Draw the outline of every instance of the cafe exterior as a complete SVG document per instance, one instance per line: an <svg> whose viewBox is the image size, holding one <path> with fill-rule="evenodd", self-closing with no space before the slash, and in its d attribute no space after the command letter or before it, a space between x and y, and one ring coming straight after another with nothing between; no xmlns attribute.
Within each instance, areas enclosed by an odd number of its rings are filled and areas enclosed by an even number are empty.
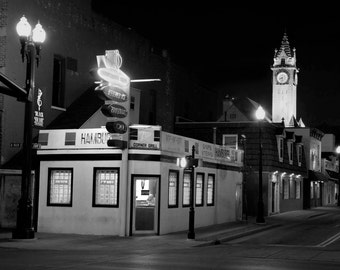
<svg viewBox="0 0 340 270"><path fill-rule="evenodd" d="M195 228L241 219L242 213L242 169L243 151L201 141L165 132L158 126L137 126L130 126L127 148L123 149L107 146L107 141L113 139L111 134L104 128L41 130L39 134L39 142L40 148L37 152L39 160L38 232L128 236L142 234L158 235L188 230L191 191L194 196L195 220ZM194 170L194 184L192 190L190 182L191 171L177 165L177 158L192 155L192 148L199 164Z"/></svg>

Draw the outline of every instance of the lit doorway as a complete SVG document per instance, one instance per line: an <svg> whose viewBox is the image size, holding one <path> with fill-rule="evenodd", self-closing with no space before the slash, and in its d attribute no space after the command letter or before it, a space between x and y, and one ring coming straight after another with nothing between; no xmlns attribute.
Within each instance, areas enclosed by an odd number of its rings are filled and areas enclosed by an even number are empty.
<svg viewBox="0 0 340 270"><path fill-rule="evenodd" d="M133 176L133 190L132 217L132 234L158 234L158 226L159 192L159 176L144 176Z"/></svg>

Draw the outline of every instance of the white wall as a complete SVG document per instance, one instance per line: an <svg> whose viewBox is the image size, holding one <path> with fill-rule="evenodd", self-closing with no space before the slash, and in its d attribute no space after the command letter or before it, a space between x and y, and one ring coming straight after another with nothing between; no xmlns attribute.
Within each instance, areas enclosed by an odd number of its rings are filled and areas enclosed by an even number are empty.
<svg viewBox="0 0 340 270"><path fill-rule="evenodd" d="M120 161L41 161L40 174L39 201L38 224L38 232L68 233L104 235L119 235L120 221L119 215L122 208L108 208L92 207L93 183L93 167L120 167ZM48 168L73 168L73 199L72 207L47 206L48 172ZM120 178L120 186L123 184ZM120 198L125 195L119 194Z"/></svg>

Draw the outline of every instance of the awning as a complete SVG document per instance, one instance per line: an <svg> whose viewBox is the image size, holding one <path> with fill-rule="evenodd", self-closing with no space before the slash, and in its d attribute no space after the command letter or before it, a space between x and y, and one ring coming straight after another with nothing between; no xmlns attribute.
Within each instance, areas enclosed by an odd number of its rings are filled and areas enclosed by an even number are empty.
<svg viewBox="0 0 340 270"><path fill-rule="evenodd" d="M311 182L312 181L328 181L329 179L329 177L328 177L324 174L320 172L309 170L308 176Z"/></svg>
<svg viewBox="0 0 340 270"><path fill-rule="evenodd" d="M338 182L336 181L339 181L339 175L340 177L339 173L332 171L326 169L325 172L326 170L326 175L328 176L330 180Z"/></svg>

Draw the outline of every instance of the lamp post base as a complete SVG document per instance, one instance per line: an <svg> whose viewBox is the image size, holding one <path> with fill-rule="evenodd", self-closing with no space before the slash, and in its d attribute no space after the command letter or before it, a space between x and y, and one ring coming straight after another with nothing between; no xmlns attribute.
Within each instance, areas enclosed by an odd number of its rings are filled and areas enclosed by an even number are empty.
<svg viewBox="0 0 340 270"><path fill-rule="evenodd" d="M35 237L35 233L33 229L34 228L23 228L21 229L15 229L12 233L12 239L34 239Z"/></svg>
<svg viewBox="0 0 340 270"><path fill-rule="evenodd" d="M187 235L187 238L190 239L195 239L195 232L189 231Z"/></svg>
<svg viewBox="0 0 340 270"><path fill-rule="evenodd" d="M263 215L264 206L263 202L260 200L258 203L258 211L256 219L256 223L259 224L265 224L264 213Z"/></svg>
<svg viewBox="0 0 340 270"><path fill-rule="evenodd" d="M12 233L12 238L15 239L30 239L34 238L34 229L32 223L32 204L30 199L21 198L19 201L18 205L17 218L17 222L16 227Z"/></svg>

